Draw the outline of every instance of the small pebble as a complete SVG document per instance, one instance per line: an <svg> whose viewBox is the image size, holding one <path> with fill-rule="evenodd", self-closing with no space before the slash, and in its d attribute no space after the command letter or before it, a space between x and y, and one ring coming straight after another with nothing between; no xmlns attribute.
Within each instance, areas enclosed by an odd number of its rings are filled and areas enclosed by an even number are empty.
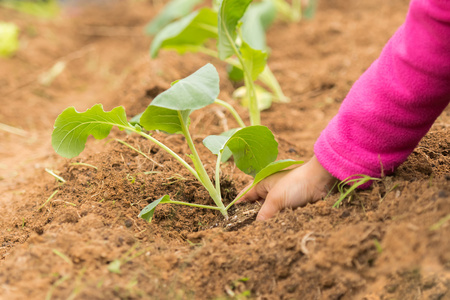
<svg viewBox="0 0 450 300"><path fill-rule="evenodd" d="M130 228L133 224L132 220L128 219L126 220L125 221L125 226L128 228Z"/></svg>
<svg viewBox="0 0 450 300"><path fill-rule="evenodd" d="M350 212L346 210L347 211L345 211L339 216L342 218L346 218L350 216Z"/></svg>
<svg viewBox="0 0 450 300"><path fill-rule="evenodd" d="M444 190L439 190L438 195L438 197L443 198L447 197L448 195L448 193Z"/></svg>

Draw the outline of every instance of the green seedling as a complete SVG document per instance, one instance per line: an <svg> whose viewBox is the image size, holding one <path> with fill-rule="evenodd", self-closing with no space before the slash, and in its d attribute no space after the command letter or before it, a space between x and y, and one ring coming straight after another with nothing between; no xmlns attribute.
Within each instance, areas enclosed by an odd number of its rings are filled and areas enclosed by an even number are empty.
<svg viewBox="0 0 450 300"><path fill-rule="evenodd" d="M11 56L18 50L19 46L19 38L18 40L19 31L18 27L12 23L6 23L0 22L0 57L4 57L6 58Z"/></svg>
<svg viewBox="0 0 450 300"><path fill-rule="evenodd" d="M240 32L238 24L252 0L223 0L219 9L218 16L218 33L217 48L220 60L224 60L235 54L242 68L244 76L244 80L247 91L247 97L249 101L249 110L251 125L258 125L261 123L255 86L254 82L266 66L267 54L264 50L258 50L251 47L244 39ZM239 36L240 41L237 40Z"/></svg>
<svg viewBox="0 0 450 300"><path fill-rule="evenodd" d="M52 170L47 168L45 168L45 171L54 177L59 181L63 183L67 182L66 181L65 179L58 175Z"/></svg>
<svg viewBox="0 0 450 300"><path fill-rule="evenodd" d="M340 194L340 198L334 203L333 208L338 208L343 200L347 198L349 196L360 186L370 181L379 181L382 179L372 177L365 175L352 175L337 184L337 187ZM348 185L352 185L346 189L347 184Z"/></svg>
<svg viewBox="0 0 450 300"><path fill-rule="evenodd" d="M442 218L436 223L429 227L431 228L428 228L432 231L438 230L440 228L449 221L450 221L450 214L447 214L446 216Z"/></svg>
<svg viewBox="0 0 450 300"><path fill-rule="evenodd" d="M209 8L203 8L190 14L183 18L166 26L155 36L150 49L151 57L156 57L161 49L174 50L181 54L188 52L200 52L225 61L231 65L234 79L243 79L245 84L252 126L260 123L258 105L258 100L254 82L257 78L268 87L274 94L274 98L286 103L289 99L284 95L278 82L266 64L267 57L265 37L265 31L273 21L274 13L272 2L268 0L250 5L251 0L242 1L238 0L223 0L217 12ZM217 39L217 49L207 46L209 39Z"/></svg>
<svg viewBox="0 0 450 300"><path fill-rule="evenodd" d="M51 195L37 210L38 211L39 211L54 197L59 191L60 190L55 190Z"/></svg>
<svg viewBox="0 0 450 300"><path fill-rule="evenodd" d="M74 264L73 263L72 261L68 256L56 249L53 249L52 252L58 256L63 260L70 265Z"/></svg>
<svg viewBox="0 0 450 300"><path fill-rule="evenodd" d="M227 218L227 211L238 199L234 201L225 207L221 197L220 178L220 165L224 158L233 154L236 166L245 173L255 177L254 185L264 178L294 164L300 164L300 161L284 160L275 162L278 152L278 144L275 140L273 135L267 127L257 125L233 130L221 135L207 137L203 144L217 156L214 185L205 169L189 131L190 120L189 115L193 111L214 103L219 93L219 77L217 71L211 64L207 64L193 74L183 79L177 81L167 90L156 97L140 117L137 123L133 124L127 121L126 114L123 107L117 107L108 112L103 110L102 105L98 104L85 112L79 113L72 107L68 108L56 119L52 136L52 145L56 152L64 157L71 158L80 154L84 149L89 135L93 135L97 139L103 139L108 136L113 126L142 136L154 143L171 155L199 181L209 193L216 206L204 205L171 200L168 194L150 204L142 210L139 216L150 221L158 204L169 203L218 210ZM173 134L183 134L191 152L188 156L192 162L193 167L175 152L143 129L150 131L157 130Z"/></svg>
<svg viewBox="0 0 450 300"><path fill-rule="evenodd" d="M381 254L383 251L382 245L381 245L380 241L377 241L379 240L375 238L373 241L373 242L378 253Z"/></svg>

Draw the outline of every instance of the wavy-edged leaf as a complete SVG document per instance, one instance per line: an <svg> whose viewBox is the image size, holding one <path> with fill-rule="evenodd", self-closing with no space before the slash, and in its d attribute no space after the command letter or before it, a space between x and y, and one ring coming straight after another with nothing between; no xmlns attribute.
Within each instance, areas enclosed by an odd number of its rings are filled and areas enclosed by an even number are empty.
<svg viewBox="0 0 450 300"><path fill-rule="evenodd" d="M236 27L239 21L243 16L248 7L252 0L222 0L218 15L218 37L217 48L219 53L219 57L222 61L234 54L233 47L237 36Z"/></svg>
<svg viewBox="0 0 450 300"><path fill-rule="evenodd" d="M138 216L143 219L149 221L147 222L151 222L152 219L157 205L159 204L170 203L171 201L169 195L166 195L154 201L148 205L140 212Z"/></svg>
<svg viewBox="0 0 450 300"><path fill-rule="evenodd" d="M157 96L151 103L140 117L139 122L146 130L161 130L170 133L182 133L182 129L183 125L189 126L189 116L192 111L206 106L213 103L219 94L219 76L214 66L208 63L191 75L183 79L175 81L170 88Z"/></svg>
<svg viewBox="0 0 450 300"><path fill-rule="evenodd" d="M150 52L152 58L156 57L160 49L170 49L175 50L181 54L185 53L187 51L195 51L196 47L203 45L209 38L217 38L217 13L209 8L204 8L188 15L183 18L164 27L155 37L151 45Z"/></svg>
<svg viewBox="0 0 450 300"><path fill-rule="evenodd" d="M154 35L162 29L168 24L177 19L185 16L191 12L197 4L203 2L203 0L173 0L168 3L158 15L147 25L145 29L146 33L150 35Z"/></svg>
<svg viewBox="0 0 450 300"><path fill-rule="evenodd" d="M241 28L243 38L252 48L260 50L266 50L267 47L266 42L266 31L270 26L273 22L276 16L276 8L272 0L266 0L256 3L252 3L248 8L242 19L243 24Z"/></svg>
<svg viewBox="0 0 450 300"><path fill-rule="evenodd" d="M175 83L172 87L155 97L151 104L152 105L180 111L185 110L193 110L202 108L213 103L219 94L220 90L219 83L219 76L216 69L212 64L208 63L191 75Z"/></svg>
<svg viewBox="0 0 450 300"><path fill-rule="evenodd" d="M89 135L93 135L97 139L102 139L108 136L113 126L117 126L121 130L132 127L127 121L126 114L123 107L117 107L108 112L104 112L102 104L96 104L91 108L84 112L78 112L74 107L70 107L63 111L57 118L54 125L54 129L52 135L52 145L55 151L60 155L67 158L71 158L77 156L84 150L87 139Z"/></svg>

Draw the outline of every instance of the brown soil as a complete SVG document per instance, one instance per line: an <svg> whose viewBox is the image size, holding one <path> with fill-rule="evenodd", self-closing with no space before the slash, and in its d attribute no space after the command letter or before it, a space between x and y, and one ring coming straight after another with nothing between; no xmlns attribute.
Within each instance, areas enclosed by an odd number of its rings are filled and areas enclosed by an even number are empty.
<svg viewBox="0 0 450 300"><path fill-rule="evenodd" d="M83 13L71 10L55 20L45 21L0 8L0 19L14 22L21 27L21 49L13 58L0 60L0 122L23 130L19 135L0 130L0 262L0 299L368 299L450 299L450 133L450 109L445 111L409 158L393 176L387 177L368 190L359 192L338 209L331 208L340 195L331 195L324 200L297 210L285 210L268 222L254 222L259 204L237 205L228 223L218 212L168 205L159 207L151 224L136 217L144 206L166 193L179 200L210 204L207 192L169 156L141 138L114 131L112 137L122 139L150 154L150 161L113 140L90 140L81 157L69 160L58 157L51 148L50 137L55 118L65 107L74 106L80 111L102 102L107 110L123 104L130 116L142 111L154 97L174 81L190 74L211 60L202 55L163 52L157 60L150 60L148 54L150 39L143 34L143 25L163 7L161 1L122 1L114 5L90 8ZM292 103L276 104L262 114L263 123L273 130L280 144L279 158L309 159L314 141L336 112L352 84L379 54L384 44L405 19L408 0L358 1L322 1L315 19L293 24L278 22L268 32L268 42L272 51L269 64ZM218 108L212 107L195 112L191 128L196 142L234 126L233 119L219 119ZM223 166L224 199L231 200L251 180L229 163ZM62 60L67 61L66 69L48 87L39 83L38 76ZM229 100L235 85L228 80L222 62L213 60L221 76L221 98ZM188 152L181 137L158 134L158 138L183 155ZM201 148L207 170L213 170L214 157ZM58 183L44 168L52 169L68 181L64 184ZM120 264L120 273L110 272L112 264ZM83 162L97 167L72 165L73 162ZM44 204L56 190L55 196Z"/></svg>

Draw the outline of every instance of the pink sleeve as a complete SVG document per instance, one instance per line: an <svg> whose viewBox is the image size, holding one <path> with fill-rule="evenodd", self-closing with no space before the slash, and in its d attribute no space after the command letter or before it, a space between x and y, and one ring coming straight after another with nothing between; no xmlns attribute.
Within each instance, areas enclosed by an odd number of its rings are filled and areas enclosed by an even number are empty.
<svg viewBox="0 0 450 300"><path fill-rule="evenodd" d="M363 174L376 177L393 172L409 155L450 101L450 0L412 0L405 23L400 27L384 48L380 56L361 77L357 80L344 101L338 113L321 134L315 145L315 153L320 163L334 176L342 180L352 175Z"/></svg>

